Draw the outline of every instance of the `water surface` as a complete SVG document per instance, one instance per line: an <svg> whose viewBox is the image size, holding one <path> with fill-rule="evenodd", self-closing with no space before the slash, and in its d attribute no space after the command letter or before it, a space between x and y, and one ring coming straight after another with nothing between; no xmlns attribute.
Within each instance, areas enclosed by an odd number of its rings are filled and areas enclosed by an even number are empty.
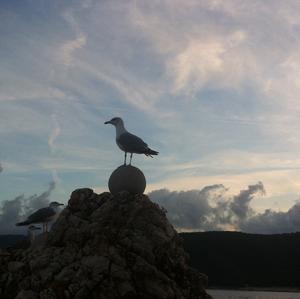
<svg viewBox="0 0 300 299"><path fill-rule="evenodd" d="M300 299L300 293L288 292L277 292L255 291L250 291L228 290L207 290L208 293L215 299Z"/></svg>

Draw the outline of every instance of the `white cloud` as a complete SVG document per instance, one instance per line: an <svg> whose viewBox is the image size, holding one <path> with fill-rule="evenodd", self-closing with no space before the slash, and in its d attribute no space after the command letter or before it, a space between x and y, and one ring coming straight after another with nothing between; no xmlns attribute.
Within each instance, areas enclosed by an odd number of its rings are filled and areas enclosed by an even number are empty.
<svg viewBox="0 0 300 299"><path fill-rule="evenodd" d="M300 21L300 17L294 12L300 7L297 1L284 2L275 0L271 5L277 9L270 9L269 4L258 1L247 2L243 1L188 1L184 3L176 1L165 2L148 5L139 3L132 7L130 13L132 22L164 58L166 65L167 75L173 77L175 90L185 92L200 90L207 84L217 88L238 88L247 83L246 80L255 84L260 91L269 90L275 87L279 91L290 92L290 88L282 89L283 86L291 87L299 92L298 68L297 55L300 45L293 37L297 32L296 26Z"/></svg>
<svg viewBox="0 0 300 299"><path fill-rule="evenodd" d="M169 74L175 74L175 91L181 90L187 87L187 85L192 85L192 89L198 89L206 84L215 77L216 74L223 72L224 64L222 57L222 54L224 54L225 50L222 44L217 42L211 42L191 41L183 52L178 54L173 61L170 62L169 69Z"/></svg>
<svg viewBox="0 0 300 299"><path fill-rule="evenodd" d="M221 30L203 12L211 9L209 2L195 2L179 3L175 1L173 2L164 2L160 5L156 4L152 6L137 5L130 11L132 24L137 27L145 37L150 40L155 50L162 56L165 62L166 76L172 80L170 88L174 91L183 93L190 94L207 86L212 86L216 88L238 88L243 78L252 79L251 76L255 71L255 59L253 59L244 45L248 40L247 30L242 28L223 27ZM201 15L196 17L197 10ZM157 10L160 6L161 10Z"/></svg>
<svg viewBox="0 0 300 299"><path fill-rule="evenodd" d="M61 54L62 61L64 64L64 65L68 66L72 65L73 55L75 51L75 50L80 49L86 44L86 37L84 34L80 33L75 39L67 41L63 44L60 50Z"/></svg>

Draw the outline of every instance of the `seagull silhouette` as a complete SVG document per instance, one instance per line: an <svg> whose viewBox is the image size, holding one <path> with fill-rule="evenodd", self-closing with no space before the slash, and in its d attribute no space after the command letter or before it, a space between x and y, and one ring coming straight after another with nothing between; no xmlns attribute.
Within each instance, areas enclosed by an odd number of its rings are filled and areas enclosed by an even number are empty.
<svg viewBox="0 0 300 299"><path fill-rule="evenodd" d="M126 165L127 152L128 153L130 153L130 161L129 165L131 165L132 157L134 153L137 154L144 154L147 156L158 155L158 152L151 149L148 146L142 139L130 133L125 129L123 120L119 117L115 117L110 120L111 121L107 121L103 124L111 124L115 126L116 130L116 142L118 146L121 150L125 152L124 161L124 165Z"/></svg>
<svg viewBox="0 0 300 299"><path fill-rule="evenodd" d="M54 219L58 212L57 207L65 205L57 202L50 202L49 207L43 208L42 208L38 210L32 214L23 222L16 223L16 226L26 226L32 224L43 224L43 232L48 231L48 222L52 221Z"/></svg>

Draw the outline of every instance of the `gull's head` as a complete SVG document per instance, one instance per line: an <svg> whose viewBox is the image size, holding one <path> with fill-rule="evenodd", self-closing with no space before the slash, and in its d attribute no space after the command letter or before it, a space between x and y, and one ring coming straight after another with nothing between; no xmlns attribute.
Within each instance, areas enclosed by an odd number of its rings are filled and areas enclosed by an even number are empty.
<svg viewBox="0 0 300 299"><path fill-rule="evenodd" d="M64 204L56 202L55 200L53 203L52 201L49 205L49 207L54 208L61 206L65 205Z"/></svg>
<svg viewBox="0 0 300 299"><path fill-rule="evenodd" d="M119 117L115 117L110 120L105 122L104 124L111 124L115 126L115 127L124 126L123 120Z"/></svg>

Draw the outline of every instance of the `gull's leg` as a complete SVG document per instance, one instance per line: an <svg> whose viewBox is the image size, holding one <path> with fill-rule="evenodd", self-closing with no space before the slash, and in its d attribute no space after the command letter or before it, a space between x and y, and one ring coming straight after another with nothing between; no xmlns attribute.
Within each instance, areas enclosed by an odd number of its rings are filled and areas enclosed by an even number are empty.
<svg viewBox="0 0 300 299"><path fill-rule="evenodd" d="M124 166L126 166L126 165L127 151L126 153L125 151L124 162Z"/></svg>
<svg viewBox="0 0 300 299"><path fill-rule="evenodd" d="M35 237L35 233L33 230L30 234L30 243L32 244L34 241Z"/></svg>
<svg viewBox="0 0 300 299"><path fill-rule="evenodd" d="M133 153L131 153L130 157L130 161L129 165L131 165L131 164Z"/></svg>

